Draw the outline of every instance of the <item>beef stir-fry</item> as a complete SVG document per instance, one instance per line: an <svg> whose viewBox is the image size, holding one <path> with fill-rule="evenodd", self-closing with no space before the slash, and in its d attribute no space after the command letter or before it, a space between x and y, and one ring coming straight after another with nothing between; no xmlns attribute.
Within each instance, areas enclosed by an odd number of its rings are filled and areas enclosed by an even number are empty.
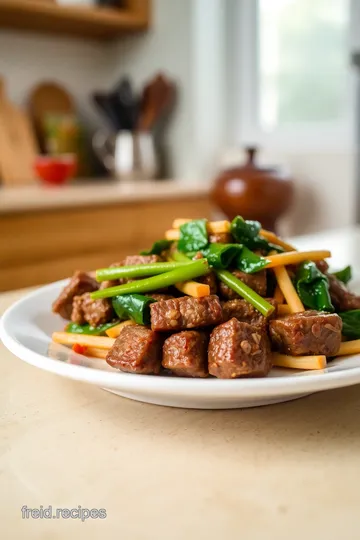
<svg viewBox="0 0 360 540"><path fill-rule="evenodd" d="M128 373L157 375L170 374L179 377L214 377L226 379L267 376L273 366L303 369L323 369L333 357L360 353L360 298L348 290L347 284L351 277L350 267L332 273L326 260L332 256L328 250L300 252L272 233L262 229L258 222L246 221L238 215L233 221L210 222L204 219L194 220L177 219L165 234L165 239L157 241L150 250L126 258L94 273L76 272L53 304L53 311L69 321L64 331L53 333L53 341L72 346L74 352L105 360L111 367Z"/></svg>

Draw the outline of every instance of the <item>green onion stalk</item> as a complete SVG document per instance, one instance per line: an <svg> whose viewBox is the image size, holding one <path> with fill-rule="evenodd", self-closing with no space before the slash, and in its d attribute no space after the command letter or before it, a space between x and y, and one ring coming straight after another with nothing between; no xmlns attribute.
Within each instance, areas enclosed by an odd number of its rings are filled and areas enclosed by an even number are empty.
<svg viewBox="0 0 360 540"><path fill-rule="evenodd" d="M188 281L206 274L209 270L209 266L206 259L202 259L181 266L165 273L121 285L100 290L91 293L91 298L95 300L101 298L108 298L120 295L136 293L146 293L170 286L180 282Z"/></svg>
<svg viewBox="0 0 360 540"><path fill-rule="evenodd" d="M227 270L215 270L216 274L221 281L234 291L251 304L263 315L267 317L275 310L274 306L269 303L243 282L237 278Z"/></svg>
<svg viewBox="0 0 360 540"><path fill-rule="evenodd" d="M162 262L158 263L153 263L125 266L114 267L99 269L96 272L96 278L98 282L109 280L113 280L123 278L134 278L152 276L171 271L175 269L184 267L187 264L184 262ZM189 259L188 262L192 262Z"/></svg>

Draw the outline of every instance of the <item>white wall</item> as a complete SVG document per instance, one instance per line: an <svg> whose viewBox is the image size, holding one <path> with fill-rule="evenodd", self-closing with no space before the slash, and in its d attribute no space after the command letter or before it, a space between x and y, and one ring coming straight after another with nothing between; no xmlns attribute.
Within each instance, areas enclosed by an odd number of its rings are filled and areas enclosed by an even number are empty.
<svg viewBox="0 0 360 540"><path fill-rule="evenodd" d="M176 82L178 89L178 97L175 110L166 137L172 175L184 180L201 179L208 181L214 174L214 169L220 155L221 146L224 136L224 129L222 108L224 104L222 86L225 76L222 50L224 42L224 2L220 0L153 0L153 19L151 31L144 36L133 36L121 41L113 47L112 62L109 67L109 83L113 83L125 74L129 74L138 88L157 71L163 71Z"/></svg>
<svg viewBox="0 0 360 540"><path fill-rule="evenodd" d="M35 34L25 34L16 32L0 31L0 76L4 77L9 97L18 104L25 104L30 91L36 84L45 80L56 81L63 84L74 97L80 114L91 123L97 123L98 118L94 111L94 107L90 105L89 96L91 91L98 86L101 88L104 76L106 53L106 45L85 41L62 38L46 37Z"/></svg>

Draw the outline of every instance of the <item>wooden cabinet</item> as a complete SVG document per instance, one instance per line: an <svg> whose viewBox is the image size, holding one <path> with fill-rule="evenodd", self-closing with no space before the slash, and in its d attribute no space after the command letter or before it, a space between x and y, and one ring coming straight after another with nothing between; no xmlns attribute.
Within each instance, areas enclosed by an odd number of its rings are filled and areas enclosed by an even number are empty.
<svg viewBox="0 0 360 540"><path fill-rule="evenodd" d="M142 31L148 29L150 22L150 0L124 0L122 7L118 9L94 6L67 6L58 4L54 1L34 0L0 0L0 28L8 28L46 33L70 35L77 37L83 37L107 40L125 33Z"/></svg>
<svg viewBox="0 0 360 540"><path fill-rule="evenodd" d="M184 196L150 201L118 203L76 208L68 208L21 212L0 215L0 290L3 291L45 283L67 277L77 269L88 270L106 266L121 259L128 254L134 254L150 246L154 240L162 238L166 229L170 228L174 217L212 217L209 198L204 194L196 197Z"/></svg>

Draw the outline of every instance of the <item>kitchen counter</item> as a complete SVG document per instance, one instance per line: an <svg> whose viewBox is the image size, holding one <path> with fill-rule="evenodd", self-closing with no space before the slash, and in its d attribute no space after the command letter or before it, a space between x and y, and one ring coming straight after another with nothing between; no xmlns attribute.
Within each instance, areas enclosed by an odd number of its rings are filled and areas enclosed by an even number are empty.
<svg viewBox="0 0 360 540"><path fill-rule="evenodd" d="M149 246L156 240L163 237L175 217L210 218L213 213L209 196L209 183L169 181L124 183L107 181L71 185L60 188L34 186L29 188L0 189L0 291L11 290L16 282L18 288L26 287L53 281L69 276L77 269L92 269L106 266L123 258L130 253L136 253Z"/></svg>
<svg viewBox="0 0 360 540"><path fill-rule="evenodd" d="M135 181L130 183L106 180L100 181L80 182L61 187L35 185L30 187L26 186L21 188L6 188L0 189L0 214L19 212L100 205L158 200L162 200L170 198L195 197L209 194L209 183L170 180L148 181Z"/></svg>
<svg viewBox="0 0 360 540"><path fill-rule="evenodd" d="M1 498L0 513L2 536L7 539L72 538L89 540L103 538L126 540L220 540L303 540L308 538L353 540L358 537L360 494L360 386L320 393L292 402L254 409L211 411L173 409L144 404L118 397L100 389L43 372L20 361L0 345L0 438ZM356 248L360 237L360 231L343 230L316 237L294 241L299 247L329 247L334 251L336 265L358 262ZM107 519L87 519L85 524L79 519L21 519L21 508L25 505L30 508L47 508L105 508ZM27 292L17 291L0 295L0 312Z"/></svg>

